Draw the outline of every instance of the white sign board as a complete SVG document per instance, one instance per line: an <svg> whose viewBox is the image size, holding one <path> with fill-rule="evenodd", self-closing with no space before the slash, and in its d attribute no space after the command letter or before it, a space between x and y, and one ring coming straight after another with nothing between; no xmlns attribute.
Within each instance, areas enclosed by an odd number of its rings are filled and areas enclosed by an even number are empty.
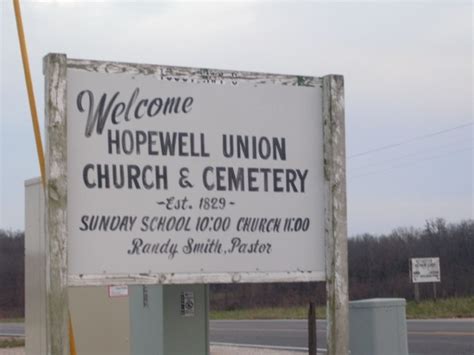
<svg viewBox="0 0 474 355"><path fill-rule="evenodd" d="M437 282L441 282L440 264L438 257L433 258L411 258L411 270L412 282L414 283Z"/></svg>
<svg viewBox="0 0 474 355"><path fill-rule="evenodd" d="M325 204L325 182L323 168L322 90L320 86L289 86L272 83L234 85L230 82L221 84L163 80L156 77L131 73L101 73L67 68L67 127L68 225L69 275L182 274L230 273L310 273L313 280L323 280L325 276L324 212Z"/></svg>

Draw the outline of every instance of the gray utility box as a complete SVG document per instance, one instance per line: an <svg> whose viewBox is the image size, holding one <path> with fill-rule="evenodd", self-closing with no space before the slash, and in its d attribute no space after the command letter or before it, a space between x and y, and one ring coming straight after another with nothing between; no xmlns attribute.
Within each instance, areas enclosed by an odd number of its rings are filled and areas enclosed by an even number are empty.
<svg viewBox="0 0 474 355"><path fill-rule="evenodd" d="M131 331L131 354L136 355L209 355L208 328L208 285L171 285L161 286L157 285L143 286L129 286L129 292Z"/></svg>
<svg viewBox="0 0 474 355"><path fill-rule="evenodd" d="M405 299L389 298L376 298L349 302L350 330L350 345L351 355L408 355L408 351L406 321L406 303Z"/></svg>

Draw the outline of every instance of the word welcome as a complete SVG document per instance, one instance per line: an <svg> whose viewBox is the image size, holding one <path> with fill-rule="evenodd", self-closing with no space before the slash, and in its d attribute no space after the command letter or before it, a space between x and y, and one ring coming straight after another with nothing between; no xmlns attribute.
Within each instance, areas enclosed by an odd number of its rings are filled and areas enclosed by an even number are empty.
<svg viewBox="0 0 474 355"><path fill-rule="evenodd" d="M130 121L132 118L137 119L141 119L145 116L150 117L154 117L160 114L164 116L175 114L187 114L191 111L194 100L191 96L183 98L179 97L165 97L143 98L139 98L140 89L136 88L128 98L124 100L120 100L121 92L117 91L109 99L107 93L103 93L96 106L96 99L93 91L89 90L83 90L78 94L76 102L78 110L82 113L86 111L88 113L85 131L85 136L90 138L95 128L97 134L101 135L106 123L109 119L115 126L122 121Z"/></svg>

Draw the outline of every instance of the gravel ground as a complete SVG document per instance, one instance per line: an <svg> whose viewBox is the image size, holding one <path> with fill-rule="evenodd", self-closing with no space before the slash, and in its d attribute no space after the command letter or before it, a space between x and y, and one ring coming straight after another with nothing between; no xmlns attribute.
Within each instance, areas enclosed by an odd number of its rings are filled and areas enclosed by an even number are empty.
<svg viewBox="0 0 474 355"><path fill-rule="evenodd" d="M0 355L25 355L25 352L23 347L19 348L16 348L0 349Z"/></svg>
<svg viewBox="0 0 474 355"><path fill-rule="evenodd" d="M220 346L211 346L211 355L297 355L295 354L301 355L305 353L300 352L286 351L280 350L276 350L257 348L238 347Z"/></svg>
<svg viewBox="0 0 474 355"><path fill-rule="evenodd" d="M217 346L211 346L211 355L294 355L298 354L299 355L304 354L300 352L281 351L266 349L247 348L239 347ZM11 348L9 349L0 349L0 355L25 355L24 348Z"/></svg>

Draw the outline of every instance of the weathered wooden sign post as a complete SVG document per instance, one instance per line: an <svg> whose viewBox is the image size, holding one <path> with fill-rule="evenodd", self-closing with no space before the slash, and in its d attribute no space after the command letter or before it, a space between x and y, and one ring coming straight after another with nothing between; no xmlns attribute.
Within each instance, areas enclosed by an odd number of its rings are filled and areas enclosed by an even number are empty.
<svg viewBox="0 0 474 355"><path fill-rule="evenodd" d="M48 272L48 338L49 354L68 354L67 320L68 304L66 289L71 286L212 283L327 281L328 354L348 354L347 240L343 77L331 75L322 78L69 59L63 54L51 54L45 57L47 137L46 235L49 241Z"/></svg>

